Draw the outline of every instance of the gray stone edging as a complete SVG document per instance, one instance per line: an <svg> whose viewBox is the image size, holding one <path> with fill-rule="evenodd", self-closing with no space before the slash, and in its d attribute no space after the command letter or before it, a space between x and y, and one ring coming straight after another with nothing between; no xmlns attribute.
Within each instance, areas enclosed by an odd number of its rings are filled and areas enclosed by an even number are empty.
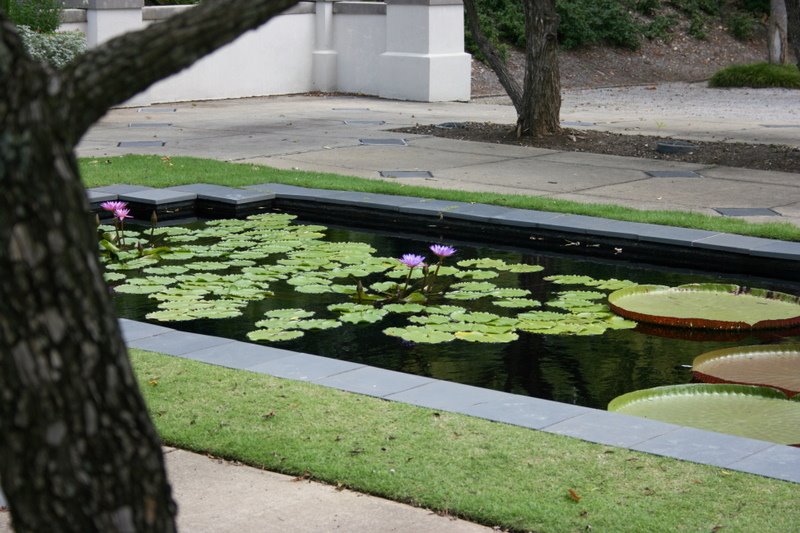
<svg viewBox="0 0 800 533"><path fill-rule="evenodd" d="M216 337L178 331L165 327L121 318L123 335L129 347L151 350L210 364L302 381L383 399L483 418L489 420L576 438L608 446L617 447L793 482L800 483L800 449L757 440L679 426L647 419L450 382L334 359Z"/></svg>

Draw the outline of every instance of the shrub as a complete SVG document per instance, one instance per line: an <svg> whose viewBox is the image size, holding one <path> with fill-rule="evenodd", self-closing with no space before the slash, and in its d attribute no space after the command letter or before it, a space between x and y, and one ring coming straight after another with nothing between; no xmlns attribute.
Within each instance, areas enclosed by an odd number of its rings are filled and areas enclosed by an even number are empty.
<svg viewBox="0 0 800 533"><path fill-rule="evenodd" d="M800 72L796 65L777 65L766 63L747 65L734 65L721 70L714 74L707 84L711 87L744 87L761 88L772 87L800 89Z"/></svg>
<svg viewBox="0 0 800 533"><path fill-rule="evenodd" d="M688 34L693 37L700 40L705 40L707 36L706 26L707 18L702 12L696 11L691 15L690 22L688 29Z"/></svg>
<svg viewBox="0 0 800 533"><path fill-rule="evenodd" d="M60 23L61 4L60 0L8 0L6 3L7 14L10 21L18 26L26 26L36 32L41 32L46 33L53 32L59 27Z"/></svg>
<svg viewBox="0 0 800 533"><path fill-rule="evenodd" d="M654 15L661 7L660 0L637 0L634 7L636 11L644 15L649 17Z"/></svg>
<svg viewBox="0 0 800 533"><path fill-rule="evenodd" d="M40 33L32 30L26 26L19 26L17 29L25 47L31 57L47 63L56 68L62 68L70 62L78 55L85 51L86 43L84 34L78 31L53 33Z"/></svg>
<svg viewBox="0 0 800 533"><path fill-rule="evenodd" d="M560 17L559 34L559 41L564 48L570 49L588 45L604 43L635 50L640 46L640 30L622 3L616 0L560 0L557 4L558 13Z"/></svg>
<svg viewBox="0 0 800 533"><path fill-rule="evenodd" d="M755 32L756 20L752 15L742 12L735 12L729 16L726 22L728 30L737 40L744 41L750 40L753 36Z"/></svg>
<svg viewBox="0 0 800 533"><path fill-rule="evenodd" d="M678 25L678 18L674 15L658 15L647 25L643 29L643 33L649 40L660 39L667 42L672 41L673 33L673 29Z"/></svg>

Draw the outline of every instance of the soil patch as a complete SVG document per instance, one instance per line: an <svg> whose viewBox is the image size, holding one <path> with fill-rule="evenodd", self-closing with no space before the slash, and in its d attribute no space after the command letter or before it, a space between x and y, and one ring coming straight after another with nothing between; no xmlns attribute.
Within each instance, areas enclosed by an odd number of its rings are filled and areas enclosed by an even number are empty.
<svg viewBox="0 0 800 533"><path fill-rule="evenodd" d="M674 139L653 136L621 134L591 130L563 129L561 134L542 138L516 137L515 128L511 125L467 122L458 124L453 128L425 125L393 130L398 132L441 137L460 140L518 145L565 151L584 152L712 165L719 165L752 169L791 172L796 173L800 167L800 149L787 146L744 143L687 141L696 148L684 153L662 153L656 150L658 143L673 142Z"/></svg>

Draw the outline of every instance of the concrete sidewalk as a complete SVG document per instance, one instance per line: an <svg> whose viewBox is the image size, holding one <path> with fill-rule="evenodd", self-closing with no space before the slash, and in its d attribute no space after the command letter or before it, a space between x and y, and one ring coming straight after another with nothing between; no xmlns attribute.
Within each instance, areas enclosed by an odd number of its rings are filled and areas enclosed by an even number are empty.
<svg viewBox="0 0 800 533"><path fill-rule="evenodd" d="M178 531L194 533L255 533L272 532L295 533L318 533L334 531L354 532L473 533L487 533L494 529L450 517L437 515L431 511L314 482L262 470L173 448L165 448L166 463L174 498L178 504ZM3 510L0 514L0 532L10 532L9 513Z"/></svg>
<svg viewBox="0 0 800 533"><path fill-rule="evenodd" d="M733 168L460 141L395 133L386 130L410 125L468 121L515 122L513 107L494 103L424 103L348 97L323 97L299 95L226 101L183 103L114 110L88 133L79 146L80 156L95 157L132 153L192 156L381 179L380 171L428 171L432 176L395 179L408 185L529 195L586 202L623 205L643 209L671 209L719 215L715 208L761 208L766 216L747 217L753 221L786 220L800 225L800 181L797 174ZM800 147L800 93L788 90L710 90L699 85L671 84L653 88L643 87L565 91L562 119L568 125L622 132L652 134L694 139L781 143ZM406 144L363 145L361 139L402 141Z"/></svg>

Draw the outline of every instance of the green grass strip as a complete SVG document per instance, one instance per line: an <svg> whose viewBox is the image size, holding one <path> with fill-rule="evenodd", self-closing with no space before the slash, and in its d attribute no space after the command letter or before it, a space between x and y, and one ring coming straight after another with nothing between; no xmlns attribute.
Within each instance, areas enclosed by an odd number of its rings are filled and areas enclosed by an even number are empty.
<svg viewBox="0 0 800 533"><path fill-rule="evenodd" d="M517 531L717 531L794 531L800 521L796 484L609 447L461 415L409 406L313 385L131 349L132 362L158 430L167 444L293 475L307 474L315 479Z"/></svg>
<svg viewBox="0 0 800 533"><path fill-rule="evenodd" d="M800 240L800 228L785 222L754 223L741 220L680 211L648 211L612 205L583 203L531 196L438 189L377 180L313 172L282 170L260 165L231 163L214 160L184 157L139 156L130 155L110 158L83 158L80 162L81 173L85 184L88 188L116 184L144 185L154 187L165 187L196 183L209 183L234 187L265 183L277 183L323 189L358 191L499 205L508 207L593 216L619 220L666 225L784 240Z"/></svg>
<svg viewBox="0 0 800 533"><path fill-rule="evenodd" d="M710 87L729 88L741 87L764 88L783 88L800 89L800 71L796 65L780 65L765 63L744 65L733 65L720 70L713 75L708 82Z"/></svg>

